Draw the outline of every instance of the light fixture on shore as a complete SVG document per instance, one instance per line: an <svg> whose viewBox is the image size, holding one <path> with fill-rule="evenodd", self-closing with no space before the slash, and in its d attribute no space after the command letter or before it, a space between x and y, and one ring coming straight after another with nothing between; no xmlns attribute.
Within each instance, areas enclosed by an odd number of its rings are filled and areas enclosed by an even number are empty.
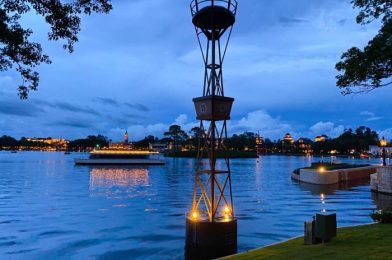
<svg viewBox="0 0 392 260"><path fill-rule="evenodd" d="M385 147L387 146L387 142L385 138L383 136L382 139L380 141L380 145L382 148L382 154L383 162L383 166L386 166L386 152Z"/></svg>
<svg viewBox="0 0 392 260"><path fill-rule="evenodd" d="M325 167L324 166L320 166L318 169L319 172L322 173L326 171Z"/></svg>
<svg viewBox="0 0 392 260"><path fill-rule="evenodd" d="M197 220L198 216L197 212L195 211L193 211L192 215L192 219L195 220Z"/></svg>

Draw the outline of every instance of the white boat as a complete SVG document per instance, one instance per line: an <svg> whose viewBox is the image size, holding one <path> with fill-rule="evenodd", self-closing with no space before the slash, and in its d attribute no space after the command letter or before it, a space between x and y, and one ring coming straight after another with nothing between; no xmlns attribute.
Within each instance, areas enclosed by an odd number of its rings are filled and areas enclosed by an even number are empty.
<svg viewBox="0 0 392 260"><path fill-rule="evenodd" d="M158 158L159 152L147 150L121 149L116 149L110 148L108 149L95 149L90 152L89 158L81 159L83 158L75 158L74 161L76 165L161 165L166 164L164 160Z"/></svg>

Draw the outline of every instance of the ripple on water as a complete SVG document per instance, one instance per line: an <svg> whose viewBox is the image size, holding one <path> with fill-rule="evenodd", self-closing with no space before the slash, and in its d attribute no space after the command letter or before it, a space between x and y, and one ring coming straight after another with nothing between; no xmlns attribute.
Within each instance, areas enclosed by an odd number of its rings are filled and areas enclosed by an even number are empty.
<svg viewBox="0 0 392 260"><path fill-rule="evenodd" d="M195 160L191 159L169 159L164 167L119 167L103 168L74 166L73 158L88 155L76 154L66 156L60 153L19 153L13 156L16 160L9 161L0 151L0 234L0 260L14 257L23 258L67 258L84 259L88 258L109 259L183 259L185 227L185 214L191 208L192 202ZM258 159L232 160L232 175L235 210L238 220L238 235L239 251L246 250L280 241L303 234L303 221L311 219L314 214L324 208L337 211L338 225L364 224L371 221L369 214L371 210L384 205L392 204L392 198L375 196L370 193L369 182L325 187L294 182L289 178L294 169L308 165L314 159L299 157L267 156ZM320 197L323 192L326 204L321 203ZM356 160L342 160L349 163ZM5 159L9 163L2 163Z"/></svg>

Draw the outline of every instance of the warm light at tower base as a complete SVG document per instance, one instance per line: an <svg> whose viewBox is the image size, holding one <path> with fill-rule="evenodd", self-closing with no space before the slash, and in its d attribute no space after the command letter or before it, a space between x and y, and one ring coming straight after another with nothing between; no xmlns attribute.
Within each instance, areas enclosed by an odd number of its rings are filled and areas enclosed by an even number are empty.
<svg viewBox="0 0 392 260"><path fill-rule="evenodd" d="M193 220L197 220L198 216L198 213L195 211L193 211L192 214L192 218Z"/></svg>
<svg viewBox="0 0 392 260"><path fill-rule="evenodd" d="M228 214L230 210L228 206L225 206L224 211L225 214Z"/></svg>

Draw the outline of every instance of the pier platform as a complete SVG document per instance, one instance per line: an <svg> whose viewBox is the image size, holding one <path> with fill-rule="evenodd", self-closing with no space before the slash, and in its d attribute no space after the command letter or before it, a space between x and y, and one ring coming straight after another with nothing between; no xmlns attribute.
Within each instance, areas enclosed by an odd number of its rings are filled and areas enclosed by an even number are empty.
<svg viewBox="0 0 392 260"><path fill-rule="evenodd" d="M377 172L371 176L371 189L372 191L385 194L392 195L392 166L381 166L377 168Z"/></svg>
<svg viewBox="0 0 392 260"><path fill-rule="evenodd" d="M363 167L360 167L344 169L329 170L325 170L321 171L318 169L300 169L298 174L292 172L291 178L302 182L321 185L325 185L338 184L336 183L351 181L365 179L370 179L371 174L376 173L378 166L367 166Z"/></svg>

